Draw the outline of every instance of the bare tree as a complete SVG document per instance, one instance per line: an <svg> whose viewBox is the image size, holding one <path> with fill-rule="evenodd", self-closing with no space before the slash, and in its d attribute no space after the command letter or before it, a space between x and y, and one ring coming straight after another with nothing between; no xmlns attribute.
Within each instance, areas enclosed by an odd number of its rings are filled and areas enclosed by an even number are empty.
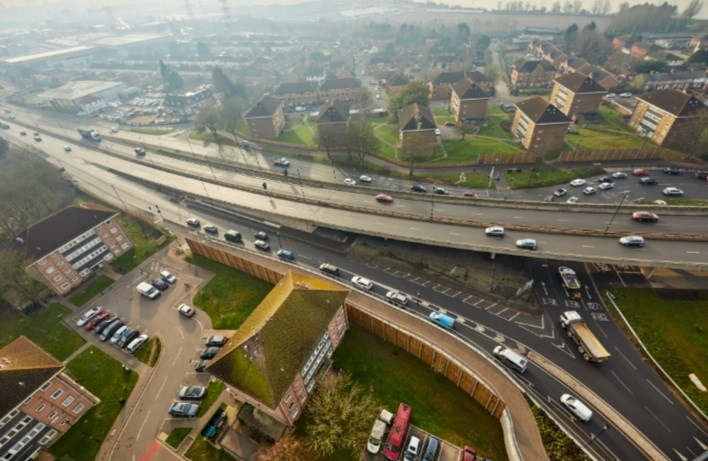
<svg viewBox="0 0 708 461"><path fill-rule="evenodd" d="M198 126L206 127L211 133L216 143L219 142L217 129L220 118L220 112L216 104L212 102L202 106L195 118L195 121Z"/></svg>
<svg viewBox="0 0 708 461"><path fill-rule="evenodd" d="M11 290L18 294L23 301L37 302L41 300L41 293L44 291L45 287L29 276L25 269L32 262L24 258L20 253L13 251L3 251L0 251L0 293L5 293Z"/></svg>
<svg viewBox="0 0 708 461"><path fill-rule="evenodd" d="M258 453L257 457L258 461L297 461L314 458L313 454L307 449L301 441L290 435L284 437L271 446L265 449L261 449Z"/></svg>
<svg viewBox="0 0 708 461"><path fill-rule="evenodd" d="M702 9L703 5L703 0L691 0L690 2L682 12L680 17L683 19L691 19L697 15Z"/></svg>

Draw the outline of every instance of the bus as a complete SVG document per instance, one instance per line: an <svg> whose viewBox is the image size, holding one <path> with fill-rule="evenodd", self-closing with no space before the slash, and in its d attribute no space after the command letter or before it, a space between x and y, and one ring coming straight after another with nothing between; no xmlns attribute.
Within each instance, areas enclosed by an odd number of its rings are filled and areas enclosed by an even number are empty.
<svg viewBox="0 0 708 461"><path fill-rule="evenodd" d="M408 404L401 402L385 444L383 453L386 459L393 461L397 461L398 460L407 434L409 421L412 409Z"/></svg>

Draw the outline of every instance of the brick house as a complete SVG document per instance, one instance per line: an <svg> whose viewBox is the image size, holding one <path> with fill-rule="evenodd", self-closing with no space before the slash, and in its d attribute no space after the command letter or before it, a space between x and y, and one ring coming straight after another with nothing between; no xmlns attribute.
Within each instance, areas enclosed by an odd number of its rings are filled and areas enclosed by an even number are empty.
<svg viewBox="0 0 708 461"><path fill-rule="evenodd" d="M708 79L706 72L698 70L696 71L686 70L682 71L678 70L674 70L670 72L655 72L635 75L631 81L632 87L641 90L645 92L658 90L669 89L704 91L706 83Z"/></svg>
<svg viewBox="0 0 708 461"><path fill-rule="evenodd" d="M544 98L539 96L516 103L516 110L512 124L511 131L514 136L522 141L522 145L528 150L534 152L542 152L561 149L568 126L572 123L571 119Z"/></svg>
<svg viewBox="0 0 708 461"><path fill-rule="evenodd" d="M643 60L647 56L651 54L662 50L660 46L646 42L634 42L631 47L629 53L630 57L634 59Z"/></svg>
<svg viewBox="0 0 708 461"><path fill-rule="evenodd" d="M523 58L520 58L512 64L510 79L513 86L517 88L535 88L550 87L555 75L555 68L547 62L539 60L535 60L529 61Z"/></svg>
<svg viewBox="0 0 708 461"><path fill-rule="evenodd" d="M458 123L468 120L484 119L486 112L488 103L490 96L486 93L470 78L466 78L452 85L452 92L450 102L450 112L454 114Z"/></svg>
<svg viewBox="0 0 708 461"><path fill-rule="evenodd" d="M362 88L361 81L356 78L335 78L323 80L319 88L318 97L318 101L323 102L327 100L335 100L350 101L355 99L358 95L366 90Z"/></svg>
<svg viewBox="0 0 708 461"><path fill-rule="evenodd" d="M104 209L94 205L69 206L68 207L27 228L7 248L18 252L31 261L27 269L32 276L46 285L56 294L65 295L82 283L104 262L110 261L131 249L134 245L116 219L118 212Z"/></svg>
<svg viewBox="0 0 708 461"><path fill-rule="evenodd" d="M607 90L611 90L619 86L619 79L615 75L603 68L598 66L590 66L584 69L583 73L589 76L604 88Z"/></svg>
<svg viewBox="0 0 708 461"><path fill-rule="evenodd" d="M449 100L452 90L451 85L465 78L467 74L463 71L454 71L450 72L442 72L436 76L433 80L428 83L429 91L429 96L431 100Z"/></svg>
<svg viewBox="0 0 708 461"><path fill-rule="evenodd" d="M264 95L255 105L248 110L244 117L254 138L267 139L276 139L285 127L285 119L282 101L268 95Z"/></svg>
<svg viewBox="0 0 708 461"><path fill-rule="evenodd" d="M626 46L628 42L631 42L631 36L626 34L622 35L620 35L613 38L612 41L612 46L614 50L618 51L622 51L622 49Z"/></svg>
<svg viewBox="0 0 708 461"><path fill-rule="evenodd" d="M574 121L581 120L588 114L596 114L603 97L607 94L607 91L590 77L577 72L564 75L555 79L549 100L551 104L555 106Z"/></svg>
<svg viewBox="0 0 708 461"><path fill-rule="evenodd" d="M336 100L325 103L320 109L316 122L318 133L318 137L320 148L325 148L328 150L331 148L339 148L346 147L347 143L347 135L350 117L350 110L348 102Z"/></svg>
<svg viewBox="0 0 708 461"><path fill-rule="evenodd" d="M588 62L581 58L575 57L570 57L561 65L561 69L566 73L579 72L583 72L592 66Z"/></svg>
<svg viewBox="0 0 708 461"><path fill-rule="evenodd" d="M100 400L62 372L64 368L62 364L26 337L21 336L0 350L0 441L0 460L23 460L32 459L39 451L48 446L69 429Z"/></svg>
<svg viewBox="0 0 708 461"><path fill-rule="evenodd" d="M341 342L348 327L344 303L349 291L321 278L291 271L281 279L230 339L207 367L206 371L224 382L232 395L282 423L291 426L297 421L308 401L316 383L316 379L335 350Z"/></svg>
<svg viewBox="0 0 708 461"><path fill-rule="evenodd" d="M639 133L647 136L658 145L669 145L677 143L681 136L681 129L689 122L691 118L699 116L706 109L702 102L695 97L684 92L673 89L665 89L637 96L637 104L629 121L629 126L633 128Z"/></svg>
<svg viewBox="0 0 708 461"><path fill-rule="evenodd" d="M410 80L404 75L397 71L388 73L386 77L386 82L385 91L390 97L394 97L398 95L402 90L404 86L408 84Z"/></svg>
<svg viewBox="0 0 708 461"><path fill-rule="evenodd" d="M274 96L282 102L284 108L297 105L314 105L318 103L317 86L314 82L306 82L301 81L297 82L284 82L275 91Z"/></svg>
<svg viewBox="0 0 708 461"><path fill-rule="evenodd" d="M399 140L401 144L401 148L405 156L426 157L432 156L436 139L435 131L437 127L434 117L428 106L421 106L415 103L398 110L399 132Z"/></svg>
<svg viewBox="0 0 708 461"><path fill-rule="evenodd" d="M341 100L350 101L356 98L358 94L366 90L362 88L360 79L354 78L329 78L322 81L319 86L314 82L308 82L282 83L275 92L275 97L283 102L284 107L299 106L312 106L322 104L328 100Z"/></svg>

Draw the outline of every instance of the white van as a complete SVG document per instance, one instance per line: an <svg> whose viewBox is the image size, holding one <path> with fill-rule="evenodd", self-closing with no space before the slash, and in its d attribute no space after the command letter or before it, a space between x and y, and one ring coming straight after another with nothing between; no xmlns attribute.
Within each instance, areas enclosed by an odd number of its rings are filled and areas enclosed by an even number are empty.
<svg viewBox="0 0 708 461"><path fill-rule="evenodd" d="M514 351L506 347L499 345L494 348L493 352L494 356L498 358L503 363L516 371L523 374L526 370L529 361Z"/></svg>
<svg viewBox="0 0 708 461"><path fill-rule="evenodd" d="M137 291L142 295L147 297L151 299L155 299L160 296L161 292L150 284L145 282L142 282L137 285Z"/></svg>
<svg viewBox="0 0 708 461"><path fill-rule="evenodd" d="M130 343L126 348L126 349L129 354L133 354L148 340L148 336L147 334L143 334L136 338L132 341Z"/></svg>

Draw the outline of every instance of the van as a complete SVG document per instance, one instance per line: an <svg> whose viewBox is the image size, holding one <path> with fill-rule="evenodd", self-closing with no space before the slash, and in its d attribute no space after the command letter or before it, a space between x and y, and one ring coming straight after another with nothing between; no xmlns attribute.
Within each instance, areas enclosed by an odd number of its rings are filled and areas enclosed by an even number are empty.
<svg viewBox="0 0 708 461"><path fill-rule="evenodd" d="M499 345L494 348L493 353L500 361L509 367L520 373L524 373L526 371L528 360L523 357L514 351L506 347Z"/></svg>
<svg viewBox="0 0 708 461"><path fill-rule="evenodd" d="M160 296L161 292L151 284L144 282L140 282L137 287L137 291L142 295L147 297L151 299L155 299Z"/></svg>
<svg viewBox="0 0 708 461"><path fill-rule="evenodd" d="M242 243L242 236L240 232L233 230L228 230L224 235L225 240L226 240L233 243Z"/></svg>
<svg viewBox="0 0 708 461"><path fill-rule="evenodd" d="M143 334L136 338L132 341L130 343L126 348L126 349L128 353L133 354L148 340L148 336L147 334Z"/></svg>
<svg viewBox="0 0 708 461"><path fill-rule="evenodd" d="M406 449L403 459L406 461L413 461L417 460L419 451L420 441L419 437L412 436Z"/></svg>
<svg viewBox="0 0 708 461"><path fill-rule="evenodd" d="M339 276L339 270L336 266L326 263L324 263L319 266L320 271L321 271L330 275L337 276Z"/></svg>
<svg viewBox="0 0 708 461"><path fill-rule="evenodd" d="M436 438L431 436L428 440L422 459L422 461L434 461L438 458L439 445L440 447L439 440Z"/></svg>

